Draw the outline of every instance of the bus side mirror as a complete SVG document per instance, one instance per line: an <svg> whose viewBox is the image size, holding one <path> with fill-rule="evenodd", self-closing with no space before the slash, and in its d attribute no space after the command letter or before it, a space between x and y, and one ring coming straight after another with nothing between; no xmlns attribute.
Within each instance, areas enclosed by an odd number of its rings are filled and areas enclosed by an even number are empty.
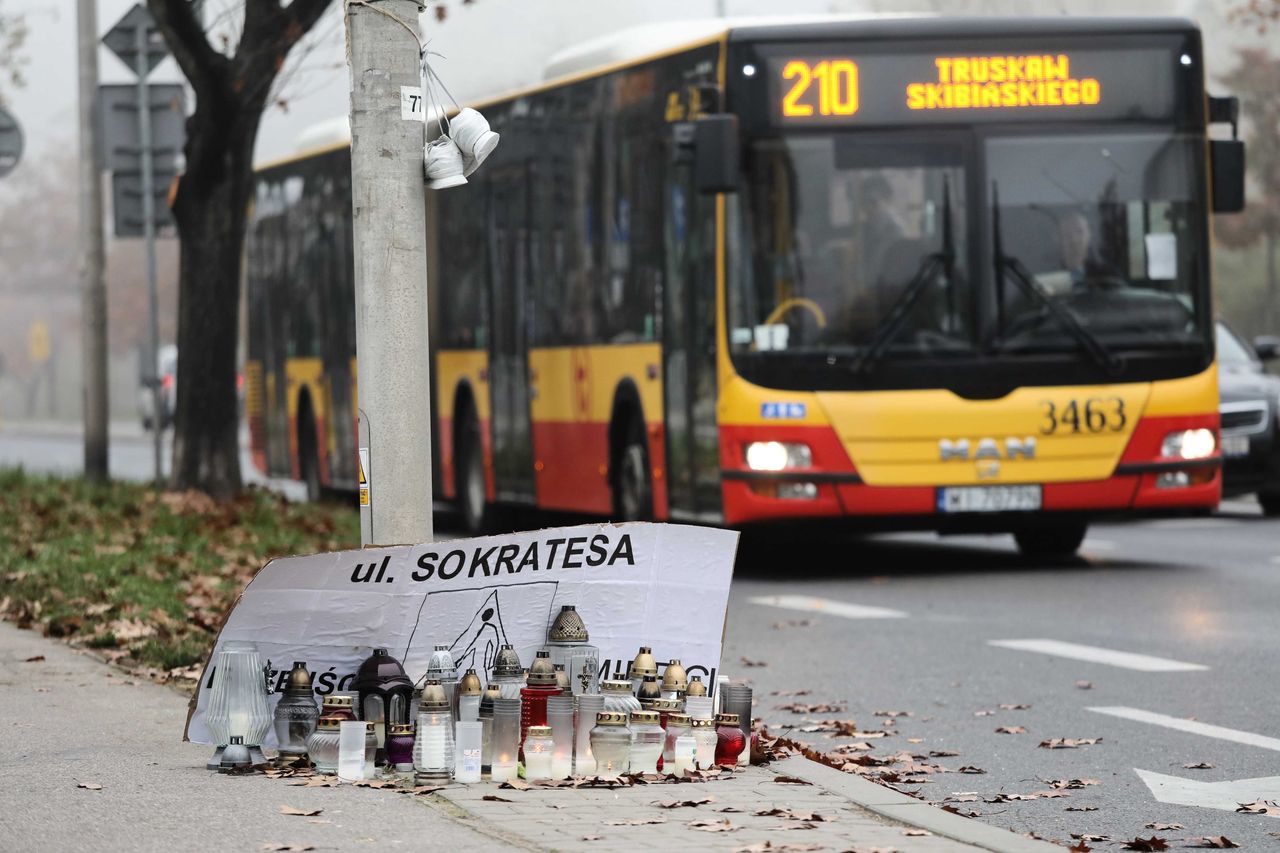
<svg viewBox="0 0 1280 853"><path fill-rule="evenodd" d="M739 185L739 137L737 116L732 114L711 114L699 117L694 122L694 180L696 189L701 193L708 194L737 192Z"/></svg>
<svg viewBox="0 0 1280 853"><path fill-rule="evenodd" d="M1253 343L1253 347L1258 358L1263 361L1271 360L1280 356L1280 338L1272 336L1259 336L1254 338Z"/></svg>
<svg viewBox="0 0 1280 853"><path fill-rule="evenodd" d="M1217 213L1237 213L1243 211L1245 204L1245 144L1242 140L1210 140L1210 162L1212 177L1212 201L1213 211Z"/></svg>

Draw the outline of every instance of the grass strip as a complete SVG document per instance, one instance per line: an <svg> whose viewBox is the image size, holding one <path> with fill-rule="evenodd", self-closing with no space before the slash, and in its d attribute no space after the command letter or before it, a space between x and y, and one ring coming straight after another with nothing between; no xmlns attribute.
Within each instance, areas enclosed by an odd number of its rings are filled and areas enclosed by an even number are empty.
<svg viewBox="0 0 1280 853"><path fill-rule="evenodd" d="M255 489L230 502L217 502L200 492L157 492L148 486L119 482L95 484L83 480L28 475L19 470L0 470L0 613L8 620L75 644L101 650L102 655L158 679L198 677L197 667L208 653L227 608L258 569L273 557L359 547L359 520L356 508L331 504L292 504L275 495Z"/></svg>

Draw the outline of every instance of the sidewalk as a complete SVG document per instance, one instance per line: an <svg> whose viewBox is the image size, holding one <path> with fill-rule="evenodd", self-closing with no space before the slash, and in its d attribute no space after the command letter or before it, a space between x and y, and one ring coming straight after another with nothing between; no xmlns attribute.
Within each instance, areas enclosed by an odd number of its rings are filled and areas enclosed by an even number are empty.
<svg viewBox="0 0 1280 853"><path fill-rule="evenodd" d="M0 776L0 834L7 849L33 851L77 849L90 837L96 850L347 850L399 845L404 849L490 850L502 847L575 851L713 849L871 851L906 853L966 853L981 850L1033 853L1057 848L951 815L882 787L799 758L704 783L638 785L627 788L510 790L487 784L450 787L438 795L418 796L354 787L296 787L259 775L227 777L204 770L207 748L180 742L187 701L173 690L129 677L67 647L0 621ZM906 834L914 825L969 840L973 845L934 835ZM281 806L320 813L313 816L282 815ZM663 808L658 803L707 800L696 805ZM718 823L729 831L696 828L694 822ZM811 784L777 781L780 775L803 778Z"/></svg>

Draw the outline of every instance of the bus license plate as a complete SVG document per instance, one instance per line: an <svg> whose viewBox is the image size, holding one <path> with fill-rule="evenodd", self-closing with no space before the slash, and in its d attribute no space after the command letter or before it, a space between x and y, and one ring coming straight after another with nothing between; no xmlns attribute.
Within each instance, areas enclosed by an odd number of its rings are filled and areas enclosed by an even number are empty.
<svg viewBox="0 0 1280 853"><path fill-rule="evenodd" d="M939 488L937 494L937 507L939 512L985 512L1034 511L1042 508L1042 491L1040 485L957 487Z"/></svg>
<svg viewBox="0 0 1280 853"><path fill-rule="evenodd" d="M1222 452L1224 457L1233 458L1247 456L1250 450L1250 441L1248 436L1223 436L1221 440Z"/></svg>

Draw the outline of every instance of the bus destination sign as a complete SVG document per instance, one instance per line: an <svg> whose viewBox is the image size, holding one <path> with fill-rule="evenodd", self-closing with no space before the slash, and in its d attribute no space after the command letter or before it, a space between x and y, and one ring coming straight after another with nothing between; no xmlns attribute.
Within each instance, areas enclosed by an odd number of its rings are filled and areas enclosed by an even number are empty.
<svg viewBox="0 0 1280 853"><path fill-rule="evenodd" d="M780 125L877 124L952 121L1017 121L1060 114L1105 119L1163 119L1172 113L1174 97L1170 71L1175 61L1171 51L1155 49L1112 51L1095 50L988 53L978 54L859 54L855 49L841 55L825 52L815 55L777 54L767 59L772 121Z"/></svg>

